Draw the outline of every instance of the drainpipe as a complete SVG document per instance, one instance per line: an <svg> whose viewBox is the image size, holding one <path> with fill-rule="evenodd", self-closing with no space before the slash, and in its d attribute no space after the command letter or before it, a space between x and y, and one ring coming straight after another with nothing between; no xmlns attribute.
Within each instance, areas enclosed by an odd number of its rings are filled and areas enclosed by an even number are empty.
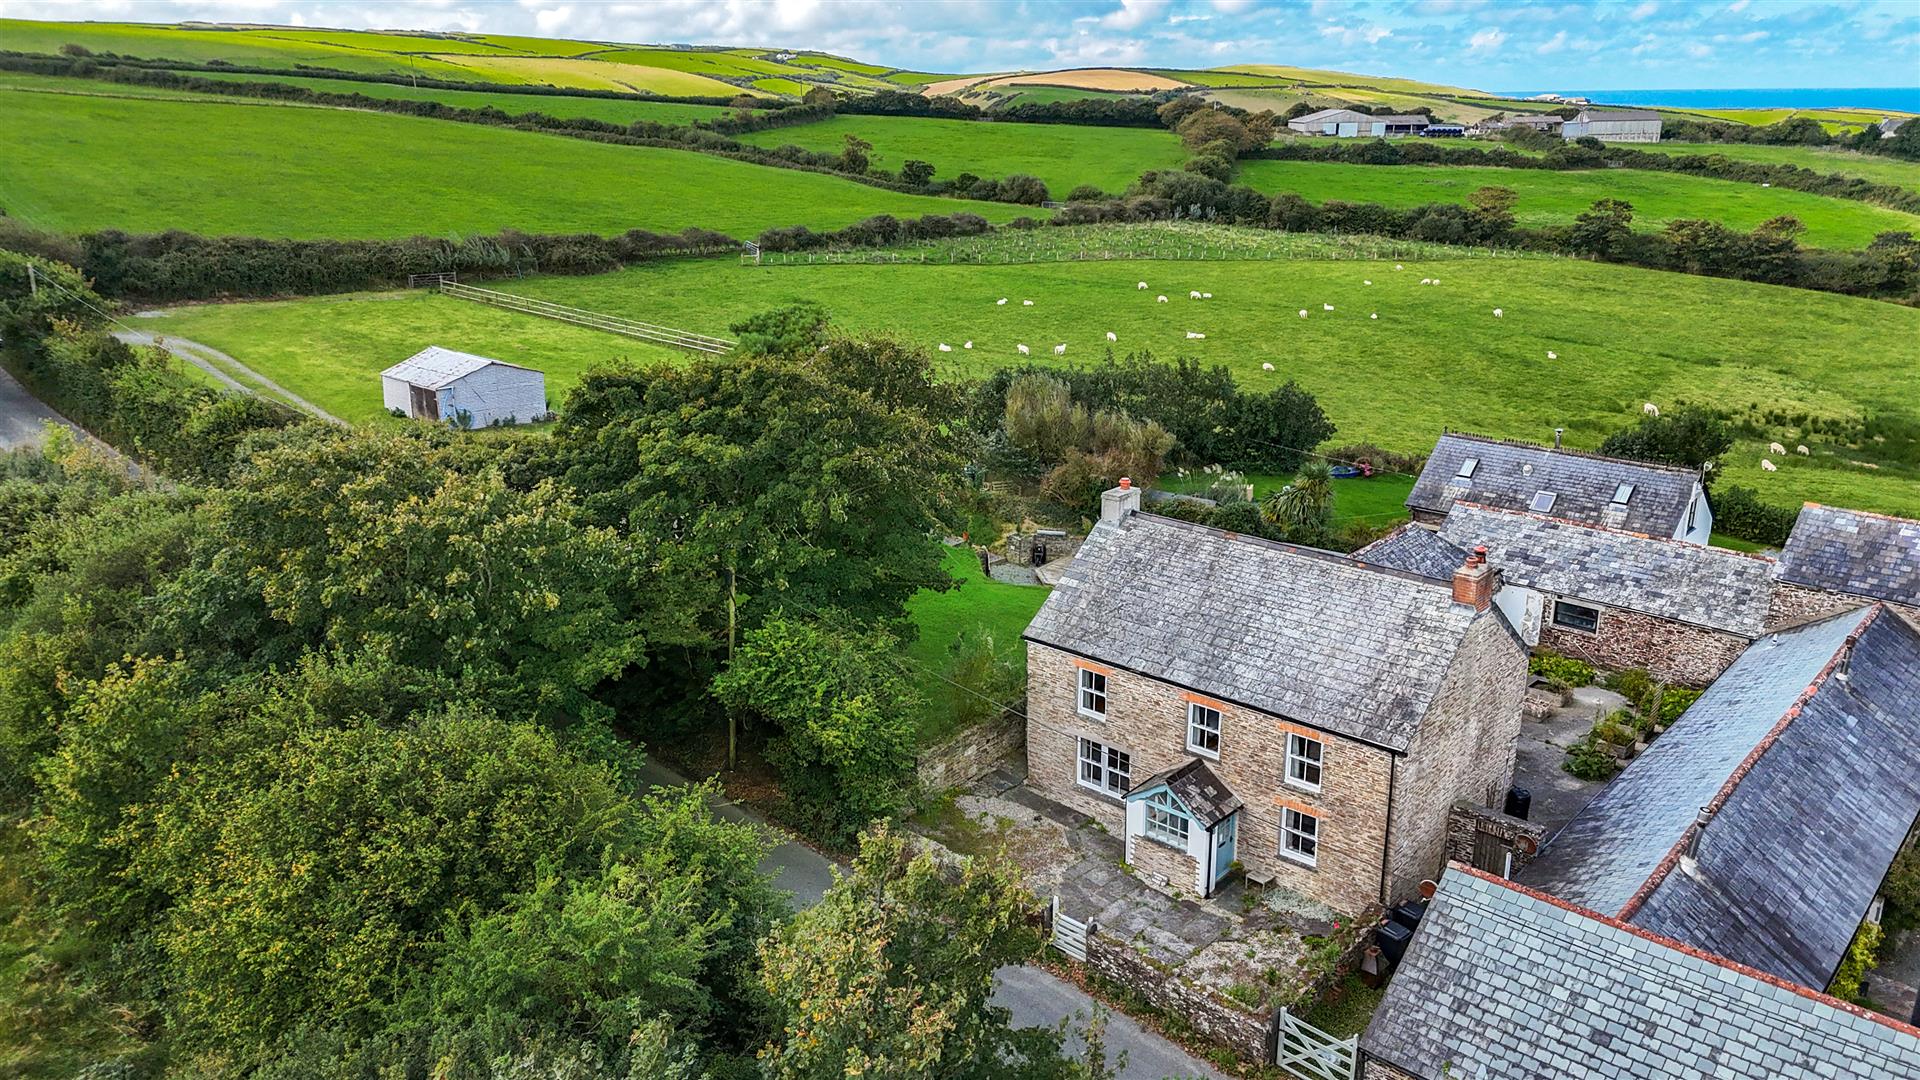
<svg viewBox="0 0 1920 1080"><path fill-rule="evenodd" d="M1383 845L1379 877L1379 891L1380 901L1383 907L1388 906L1388 864L1391 840L1394 795L1398 755L1389 755L1389 787L1386 805L1386 829L1384 830L1386 841Z"/></svg>

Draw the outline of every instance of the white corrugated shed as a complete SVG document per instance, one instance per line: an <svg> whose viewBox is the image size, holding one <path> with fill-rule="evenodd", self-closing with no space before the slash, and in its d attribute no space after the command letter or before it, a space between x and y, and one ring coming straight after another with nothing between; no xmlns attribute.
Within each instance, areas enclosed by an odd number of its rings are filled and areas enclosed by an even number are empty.
<svg viewBox="0 0 1920 1080"><path fill-rule="evenodd" d="M464 411L470 419L470 426L483 427L498 423L529 423L548 413L542 372L522 366L432 345L404 361L382 372L383 402L388 409L397 409L414 418L451 421Z"/></svg>

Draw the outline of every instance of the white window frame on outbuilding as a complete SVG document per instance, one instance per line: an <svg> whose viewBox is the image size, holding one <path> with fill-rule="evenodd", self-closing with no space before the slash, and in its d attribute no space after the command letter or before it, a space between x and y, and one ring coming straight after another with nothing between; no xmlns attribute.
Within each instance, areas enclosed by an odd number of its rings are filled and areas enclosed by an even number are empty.
<svg viewBox="0 0 1920 1080"><path fill-rule="evenodd" d="M1148 838L1183 851L1187 850L1191 836L1192 818L1170 793L1164 789L1147 796L1143 801L1145 810L1144 833Z"/></svg>
<svg viewBox="0 0 1920 1080"><path fill-rule="evenodd" d="M1196 702L1188 702L1187 748L1191 752L1215 759L1219 759L1222 734L1222 717L1219 710Z"/></svg>
<svg viewBox="0 0 1920 1080"><path fill-rule="evenodd" d="M1079 668L1077 702L1078 711L1081 715L1100 720L1106 719L1108 704L1108 680L1105 674L1085 667Z"/></svg>
<svg viewBox="0 0 1920 1080"><path fill-rule="evenodd" d="M1280 854L1285 858L1309 867L1317 865L1317 851L1320 840L1319 817L1290 807L1284 807L1282 817Z"/></svg>

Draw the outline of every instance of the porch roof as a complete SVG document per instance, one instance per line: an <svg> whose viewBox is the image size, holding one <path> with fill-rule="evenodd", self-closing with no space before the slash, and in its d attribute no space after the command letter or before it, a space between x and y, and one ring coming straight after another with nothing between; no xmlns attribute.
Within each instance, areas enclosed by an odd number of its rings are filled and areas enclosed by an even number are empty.
<svg viewBox="0 0 1920 1080"><path fill-rule="evenodd" d="M1150 777L1132 789L1126 796L1128 802L1165 787L1209 830L1245 805L1211 770L1201 758L1191 758L1185 763Z"/></svg>

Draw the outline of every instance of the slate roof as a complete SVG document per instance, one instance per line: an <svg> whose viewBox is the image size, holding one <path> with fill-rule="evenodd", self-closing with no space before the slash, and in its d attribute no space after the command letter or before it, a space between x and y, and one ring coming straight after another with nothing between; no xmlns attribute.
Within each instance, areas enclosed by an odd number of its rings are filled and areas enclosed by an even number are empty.
<svg viewBox="0 0 1920 1080"><path fill-rule="evenodd" d="M1136 511L1096 526L1023 636L1028 639L1238 704L1393 750L1406 750L1476 614L1451 600L1451 585L1369 565L1342 555L1261 540Z"/></svg>
<svg viewBox="0 0 1920 1080"><path fill-rule="evenodd" d="M435 346L430 346L380 373L383 378L393 378L427 389L439 389L487 366L496 365L524 370L534 370L499 360Z"/></svg>
<svg viewBox="0 0 1920 1080"><path fill-rule="evenodd" d="M1718 1080L1815 1080L1910 1077L1920 1070L1920 1030L1810 991L1782 987L1764 976L1457 865L1448 870L1359 1045L1367 1055L1427 1080L1447 1075L1464 1080L1641 1080L1714 1077Z"/></svg>
<svg viewBox="0 0 1920 1080"><path fill-rule="evenodd" d="M1778 577L1787 582L1912 606L1920 606L1920 521L1810 504L1805 504L1779 557Z"/></svg>
<svg viewBox="0 0 1920 1080"><path fill-rule="evenodd" d="M1555 493L1554 505L1544 512L1573 521L1671 537L1684 528L1698 477L1692 470L1467 434L1447 433L1438 440L1405 504L1409 507L1445 515L1457 500L1515 510L1530 510L1535 496L1543 490ZM1624 508L1612 502L1619 484L1629 483L1635 487ZM1471 458L1477 462L1470 478L1457 476L1463 462Z"/></svg>
<svg viewBox="0 0 1920 1080"><path fill-rule="evenodd" d="M1920 817L1920 633L1876 604L1773 635L1751 646L1674 726L1553 838L1519 876L1528 885L1802 985L1826 986L1905 838ZM1700 807L1713 811L1688 860L1679 860Z"/></svg>
<svg viewBox="0 0 1920 1080"><path fill-rule="evenodd" d="M1434 530L1416 523L1408 523L1352 553L1356 559L1429 578L1449 580L1466 559L1468 552L1444 539Z"/></svg>
<svg viewBox="0 0 1920 1080"><path fill-rule="evenodd" d="M1774 561L1763 557L1664 538L1586 525L1553 517L1494 509L1463 502L1456 504L1441 526L1440 536L1464 550L1483 545L1489 549L1488 561L1507 584L1751 638L1761 635L1769 608Z"/></svg>
<svg viewBox="0 0 1920 1080"><path fill-rule="evenodd" d="M1190 758L1186 762L1151 777L1131 789L1127 796L1129 801L1147 794L1164 784L1208 830L1245 805L1225 783L1218 778L1201 758Z"/></svg>
<svg viewBox="0 0 1920 1080"><path fill-rule="evenodd" d="M1363 114L1351 109L1339 108L1327 108L1294 118L1289 124L1316 123L1322 123L1330 119L1349 120L1372 119L1368 114Z"/></svg>
<svg viewBox="0 0 1920 1080"><path fill-rule="evenodd" d="M1584 122L1631 121L1663 120L1662 114L1656 111L1642 110L1601 109L1583 109L1575 119Z"/></svg>

